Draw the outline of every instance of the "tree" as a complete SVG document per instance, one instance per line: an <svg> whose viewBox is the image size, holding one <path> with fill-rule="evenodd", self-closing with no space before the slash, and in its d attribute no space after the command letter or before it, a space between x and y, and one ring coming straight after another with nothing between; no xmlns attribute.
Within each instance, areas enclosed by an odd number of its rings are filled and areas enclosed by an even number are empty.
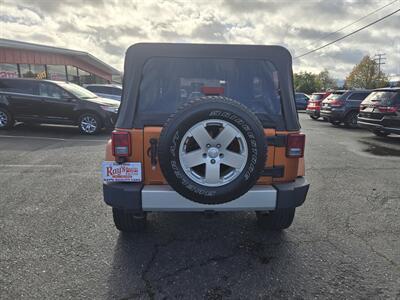
<svg viewBox="0 0 400 300"><path fill-rule="evenodd" d="M294 73L294 86L296 91L301 92L308 94L310 94L320 89L317 79L317 75L310 72L302 72L298 73Z"/></svg>
<svg viewBox="0 0 400 300"><path fill-rule="evenodd" d="M324 69L324 70L320 72L317 76L316 81L317 79L317 84L319 88L319 90L321 90L325 91L329 89L338 89L337 84L335 79L331 77L328 70Z"/></svg>
<svg viewBox="0 0 400 300"><path fill-rule="evenodd" d="M376 61L372 59L369 55L365 55L362 59L352 70L346 78L345 83L345 88L359 88L372 89L387 86L388 84L388 78L383 72L379 72L379 67Z"/></svg>

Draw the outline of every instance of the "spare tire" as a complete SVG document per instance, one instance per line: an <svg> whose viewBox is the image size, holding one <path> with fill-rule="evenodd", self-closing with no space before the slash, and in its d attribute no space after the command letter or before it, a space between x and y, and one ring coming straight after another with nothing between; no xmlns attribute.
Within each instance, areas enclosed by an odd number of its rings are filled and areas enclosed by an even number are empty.
<svg viewBox="0 0 400 300"><path fill-rule="evenodd" d="M246 193L257 181L265 165L267 149L264 136L263 127L258 118L247 108L237 101L225 97L212 96L201 98L187 102L174 114L167 121L160 135L158 153L161 170L167 181L173 189L183 196L195 202L206 204L219 204L231 201Z"/></svg>

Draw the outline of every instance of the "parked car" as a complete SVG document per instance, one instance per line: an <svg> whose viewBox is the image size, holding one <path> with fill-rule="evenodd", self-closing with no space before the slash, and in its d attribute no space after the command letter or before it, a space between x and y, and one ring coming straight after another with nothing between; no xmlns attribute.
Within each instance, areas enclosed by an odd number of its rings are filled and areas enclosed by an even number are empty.
<svg viewBox="0 0 400 300"><path fill-rule="evenodd" d="M290 227L296 210L305 200L309 185L304 177L304 156L305 135L300 132L300 124L296 113L292 79L292 62L290 53L281 46L261 46L144 43L131 46L126 52L123 97L115 129L111 140L107 143L105 160L102 168L104 201L113 208L113 217L116 228L122 231L137 231L145 228L147 212L168 211L255 211L260 227L276 230L281 230Z"/></svg>
<svg viewBox="0 0 400 300"><path fill-rule="evenodd" d="M313 120L317 120L320 116L320 110L322 101L332 93L330 92L318 92L312 94L308 103L306 110L306 112Z"/></svg>
<svg viewBox="0 0 400 300"><path fill-rule="evenodd" d="M390 134L400 134L400 87L395 88L384 88L375 90L360 104L360 112L358 118L358 123L360 127L368 129L378 136L386 136Z"/></svg>
<svg viewBox="0 0 400 300"><path fill-rule="evenodd" d="M307 94L303 93L300 93L296 92L295 95L296 109L299 110L305 110L308 104L309 98L310 98Z"/></svg>
<svg viewBox="0 0 400 300"><path fill-rule="evenodd" d="M116 100L121 101L122 90L122 86L121 85L109 84L88 84L83 86L85 87L85 88L94 93L100 97Z"/></svg>
<svg viewBox="0 0 400 300"><path fill-rule="evenodd" d="M346 127L353 128L357 128L357 115L358 115L361 102L369 95L371 91L365 90L338 90L332 92L327 98L322 101L322 106L320 112L321 116L328 119L332 124L338 126L343 122Z"/></svg>
<svg viewBox="0 0 400 300"><path fill-rule="evenodd" d="M0 129L7 129L12 127L16 121L31 123L64 124L69 125L78 125L82 134L97 134L103 127L113 129L120 102L109 99L101 98L89 91L75 84L71 83L56 81L28 79L0 79Z"/></svg>

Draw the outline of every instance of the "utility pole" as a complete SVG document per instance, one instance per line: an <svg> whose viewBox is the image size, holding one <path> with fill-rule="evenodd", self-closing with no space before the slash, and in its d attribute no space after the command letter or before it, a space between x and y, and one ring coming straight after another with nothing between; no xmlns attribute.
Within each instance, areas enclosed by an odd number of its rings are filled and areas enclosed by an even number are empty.
<svg viewBox="0 0 400 300"><path fill-rule="evenodd" d="M386 60L386 54L384 53L377 53L376 55L375 53L374 60L377 62L378 66L378 77L381 78L381 65L384 65Z"/></svg>

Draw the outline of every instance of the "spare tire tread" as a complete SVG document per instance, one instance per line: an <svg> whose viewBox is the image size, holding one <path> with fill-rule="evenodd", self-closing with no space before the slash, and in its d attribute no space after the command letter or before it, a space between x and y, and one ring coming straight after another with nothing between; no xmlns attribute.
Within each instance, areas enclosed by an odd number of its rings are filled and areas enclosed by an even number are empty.
<svg viewBox="0 0 400 300"><path fill-rule="evenodd" d="M189 101L180 106L167 120L160 135L159 140L158 154L161 169L163 174L167 181L178 193L192 201L204 204L219 204L231 201L241 196L249 190L257 181L263 171L266 159L267 147L264 137L263 127L260 121L249 108L235 100L221 96L206 96L195 99ZM227 105L228 109L236 109L246 114L245 123L250 126L252 131L256 137L254 138L258 141L256 146L258 159L254 164L255 168L251 171L250 178L247 178L246 184L240 187L236 186L232 186L232 182L223 187L205 187L191 181L191 185L195 188L189 191L183 184L184 180L179 181L174 174L169 176L170 171L165 171L170 169L171 162L167 158L171 155L169 148L162 144L171 135L170 126L176 126L181 121L176 118L182 118L182 113L189 110L194 111L198 105L203 105L207 103L208 107L213 107L213 103L220 107L215 109L220 111L222 105ZM224 196L220 193L216 192L216 189L223 190L227 186L231 186L232 190ZM209 195L206 191L211 189L215 195ZM233 110L232 114L240 118L237 114ZM197 114L201 114L201 112L195 112L193 116ZM185 174L186 181L190 181ZM237 181L242 175L233 181ZM253 124L249 124L250 120ZM233 121L230 122L235 125Z"/></svg>

